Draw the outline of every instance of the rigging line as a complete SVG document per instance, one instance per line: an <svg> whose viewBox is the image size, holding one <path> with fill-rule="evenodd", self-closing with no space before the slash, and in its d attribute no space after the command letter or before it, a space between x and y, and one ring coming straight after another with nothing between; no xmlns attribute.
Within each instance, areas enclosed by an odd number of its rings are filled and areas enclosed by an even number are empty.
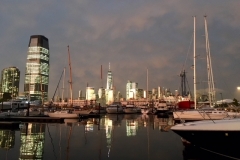
<svg viewBox="0 0 240 160"><path fill-rule="evenodd" d="M219 155L229 158L237 160L240 160L239 158L234 157L223 154L213 151L200 147L198 147L206 151Z"/></svg>
<svg viewBox="0 0 240 160"><path fill-rule="evenodd" d="M184 63L182 67L182 70L180 71L183 71L185 67L187 60L187 58L189 54L192 43L193 39L193 33L192 36L190 37L192 37L190 41L190 43L188 49L187 55Z"/></svg>
<svg viewBox="0 0 240 160"><path fill-rule="evenodd" d="M56 155L54 146L52 137L50 133L48 124L47 123L47 128L49 136L51 140L51 143L53 147L53 151L55 159L57 159L57 156Z"/></svg>

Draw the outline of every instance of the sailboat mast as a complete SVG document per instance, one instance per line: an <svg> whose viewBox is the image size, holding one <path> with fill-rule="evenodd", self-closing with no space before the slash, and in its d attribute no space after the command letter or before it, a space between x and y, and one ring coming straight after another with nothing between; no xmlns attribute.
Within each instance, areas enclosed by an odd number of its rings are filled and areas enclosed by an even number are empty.
<svg viewBox="0 0 240 160"><path fill-rule="evenodd" d="M147 70L147 86L146 97L148 103L148 68Z"/></svg>
<svg viewBox="0 0 240 160"><path fill-rule="evenodd" d="M196 101L197 103L196 98L196 49L195 45L196 41L196 29L195 31L196 25L196 19L195 21L196 17L195 15L194 18L194 44L193 49L194 55L193 59L194 57L194 65L193 63L194 67L194 78L193 76L194 82L194 106L195 110L197 108L196 105Z"/></svg>
<svg viewBox="0 0 240 160"><path fill-rule="evenodd" d="M71 107L72 105L72 74L71 63L70 56L69 45L68 47L68 51L69 63L70 77L69 83L70 85L70 93L71 103Z"/></svg>
<svg viewBox="0 0 240 160"><path fill-rule="evenodd" d="M207 60L207 64L208 80L208 85L209 101L211 107L212 105L212 104L215 100L215 92L214 83L213 76L212 67L211 60L210 49L209 40L208 33L207 24L206 17L207 17L205 14L204 18L205 24L205 30L206 46L206 50Z"/></svg>
<svg viewBox="0 0 240 160"><path fill-rule="evenodd" d="M103 88L103 84L102 75L102 64L101 66L101 88Z"/></svg>
<svg viewBox="0 0 240 160"><path fill-rule="evenodd" d="M64 90L65 76L65 70L66 68L64 66L64 73L63 82L62 86L63 84L62 89L62 102L64 102Z"/></svg>

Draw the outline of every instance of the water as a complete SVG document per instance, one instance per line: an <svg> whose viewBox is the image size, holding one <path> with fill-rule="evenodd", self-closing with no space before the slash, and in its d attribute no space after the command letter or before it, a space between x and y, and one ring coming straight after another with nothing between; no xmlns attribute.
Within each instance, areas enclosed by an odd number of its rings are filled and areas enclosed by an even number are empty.
<svg viewBox="0 0 240 160"><path fill-rule="evenodd" d="M26 123L20 125L20 129L12 130L0 130L0 159L3 160L31 159L42 160L73 160L77 159L92 160L143 160L152 160L159 159L163 160L204 159L223 159L223 156L221 156L193 148L185 148L179 136L171 131L170 128L174 123L173 118L160 118L155 115L144 116L142 115L111 115L107 114L100 118L92 118L80 120L67 119L64 124L54 123Z"/></svg>

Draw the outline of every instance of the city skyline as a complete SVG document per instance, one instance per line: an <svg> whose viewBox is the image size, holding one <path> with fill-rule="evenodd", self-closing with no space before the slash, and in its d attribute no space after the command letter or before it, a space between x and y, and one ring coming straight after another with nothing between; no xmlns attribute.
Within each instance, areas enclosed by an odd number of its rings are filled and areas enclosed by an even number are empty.
<svg viewBox="0 0 240 160"><path fill-rule="evenodd" d="M74 92L72 97L77 98L79 90L85 90L87 82L90 86L98 88L102 87L101 81L106 82L106 76L108 69L108 63L111 62L111 70L114 75L114 84L116 91L120 91L125 98L125 93L127 80L137 82L140 88L146 90L146 71L148 68L149 76L149 88L154 88L158 86L169 88L172 92L177 89L179 90L181 81L180 76L183 66L185 70L189 88L193 91L193 71L191 67L193 63L192 46L193 22L193 16L196 16L196 53L198 56L196 68L197 68L197 89L207 89L207 74L205 53L204 20L203 16L207 15L209 38L217 100L221 99L220 93L224 99L240 98L240 92L236 89L240 85L238 71L240 67L238 63L240 57L238 44L240 41L240 37L236 33L240 32L239 12L238 9L240 2L231 0L230 1L214 0L210 2L206 1L200 1L195 0L182 3L176 0L164 1L113 1L106 3L104 0L96 2L83 1L61 2L53 1L29 2L25 1L19 2L14 2L3 1L0 7L1 18L3 23L0 24L2 30L0 42L1 48L1 55L0 66L1 70L10 66L16 66L21 71L20 88L20 92L24 92L23 88L26 60L28 49L28 43L30 35L45 35L49 40L49 49L51 52L50 61L49 98L51 98L54 92L63 69L68 67L68 54L67 47L69 44L71 54ZM103 66L102 81L100 70L101 64ZM67 82L69 73L66 73L66 80Z"/></svg>

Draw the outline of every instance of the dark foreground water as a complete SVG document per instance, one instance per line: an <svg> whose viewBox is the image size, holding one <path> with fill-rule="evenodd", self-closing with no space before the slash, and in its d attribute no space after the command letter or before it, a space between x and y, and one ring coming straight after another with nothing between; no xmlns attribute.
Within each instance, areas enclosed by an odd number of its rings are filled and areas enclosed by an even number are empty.
<svg viewBox="0 0 240 160"><path fill-rule="evenodd" d="M171 117L167 118L161 118L154 115L145 116L141 115L111 115L107 114L99 118L91 118L83 120L77 120L67 119L64 124L40 123L26 123L20 125L20 129L12 130L0 130L0 160L18 160L16 159L28 160L32 159L37 160L117 160L153 160L157 159L166 160L171 160L218 159L225 159L224 156L206 151L190 147L186 148L182 145L180 137L171 131L170 128L174 123Z"/></svg>

